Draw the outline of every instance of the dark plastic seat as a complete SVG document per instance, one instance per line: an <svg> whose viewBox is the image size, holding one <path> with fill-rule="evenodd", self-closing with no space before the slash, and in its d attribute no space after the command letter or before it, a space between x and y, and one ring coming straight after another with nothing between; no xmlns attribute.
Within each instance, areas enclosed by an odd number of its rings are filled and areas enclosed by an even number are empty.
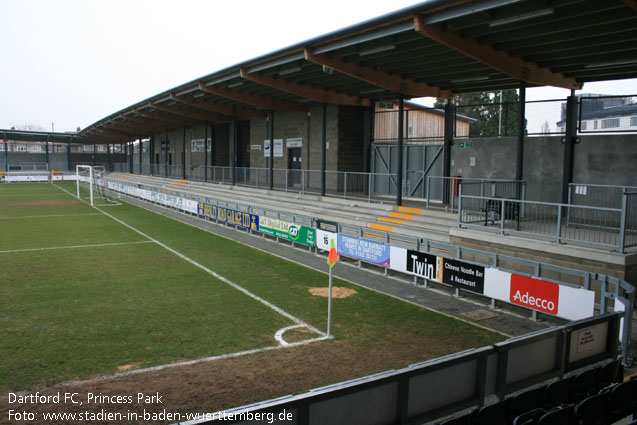
<svg viewBox="0 0 637 425"><path fill-rule="evenodd" d="M596 393L598 389L597 382L598 369L594 368L582 372L575 376L571 382L571 393L572 401L575 403L583 399Z"/></svg>
<svg viewBox="0 0 637 425"><path fill-rule="evenodd" d="M522 413L530 411L539 407L541 407L541 396L544 390L543 386L538 388L532 389L516 395L512 397L508 400L510 417L514 418Z"/></svg>
<svg viewBox="0 0 637 425"><path fill-rule="evenodd" d="M574 415L579 421L580 425L604 425L607 421L607 401L608 393L601 393L586 398L577 404L574 409Z"/></svg>
<svg viewBox="0 0 637 425"><path fill-rule="evenodd" d="M565 405L550 410L540 417L537 422L537 425L573 425L577 423L576 419L573 415L573 405Z"/></svg>
<svg viewBox="0 0 637 425"><path fill-rule="evenodd" d="M598 384L599 388L603 388L614 384L622 381L622 377L623 373L622 369L621 360L617 359L606 364L599 370L598 379Z"/></svg>
<svg viewBox="0 0 637 425"><path fill-rule="evenodd" d="M564 379L552 382L546 385L543 395L543 408L548 409L559 406L564 404L568 404L570 398L571 378L566 378Z"/></svg>
<svg viewBox="0 0 637 425"><path fill-rule="evenodd" d="M481 408L473 414L472 424L477 425L507 425L507 416L506 401L502 401Z"/></svg>
<svg viewBox="0 0 637 425"><path fill-rule="evenodd" d="M545 414L546 410L539 408L537 408L520 414L513 418L512 425L536 425L539 418Z"/></svg>
<svg viewBox="0 0 637 425"><path fill-rule="evenodd" d="M607 397L607 407L609 415L617 419L627 416L633 412L636 406L637 384L636 380L619 383L614 386L606 393Z"/></svg>

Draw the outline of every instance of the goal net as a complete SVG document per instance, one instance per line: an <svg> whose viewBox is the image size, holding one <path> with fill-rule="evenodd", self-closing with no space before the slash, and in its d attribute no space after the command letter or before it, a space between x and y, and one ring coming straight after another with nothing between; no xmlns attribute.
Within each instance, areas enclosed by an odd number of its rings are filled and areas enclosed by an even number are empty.
<svg viewBox="0 0 637 425"><path fill-rule="evenodd" d="M76 165L77 198L89 202L91 206L99 206L122 205L110 196L106 195L104 188L103 177L105 170L103 166Z"/></svg>

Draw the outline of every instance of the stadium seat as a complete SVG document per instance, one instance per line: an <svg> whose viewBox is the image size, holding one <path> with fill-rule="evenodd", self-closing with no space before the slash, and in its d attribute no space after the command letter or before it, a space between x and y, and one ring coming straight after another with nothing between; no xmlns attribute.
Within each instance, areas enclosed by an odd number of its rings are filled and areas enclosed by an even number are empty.
<svg viewBox="0 0 637 425"><path fill-rule="evenodd" d="M571 378L564 378L566 379L557 380L546 385L543 395L543 407L546 409L550 409L568 403L570 398Z"/></svg>
<svg viewBox="0 0 637 425"><path fill-rule="evenodd" d="M608 363L601 367L599 371L598 378L598 387L603 388L611 385L621 381L623 377L623 369L621 363L621 359L617 359Z"/></svg>
<svg viewBox="0 0 637 425"><path fill-rule="evenodd" d="M483 407L476 411L473 417L472 424L479 425L507 425L507 401L501 401L496 403Z"/></svg>
<svg viewBox="0 0 637 425"><path fill-rule="evenodd" d="M571 401L575 403L598 392L597 380L598 368L589 369L580 373L573 378L571 382Z"/></svg>
<svg viewBox="0 0 637 425"><path fill-rule="evenodd" d="M615 385L606 393L608 398L607 405L609 415L613 418L619 419L627 416L632 413L636 406L637 384L637 380L632 380L624 382Z"/></svg>
<svg viewBox="0 0 637 425"><path fill-rule="evenodd" d="M512 425L536 425L539 418L545 414L546 410L539 408L537 408L520 414L513 418Z"/></svg>
<svg viewBox="0 0 637 425"><path fill-rule="evenodd" d="M586 398L578 403L577 404L574 409L574 414L581 425L604 425L607 421L607 403L608 393L600 393Z"/></svg>
<svg viewBox="0 0 637 425"><path fill-rule="evenodd" d="M573 425L577 423L573 415L573 409L572 405L566 405L559 407L555 408L547 412L538 419L537 425Z"/></svg>
<svg viewBox="0 0 637 425"><path fill-rule="evenodd" d="M516 395L508 399L509 409L509 414L511 418L517 417L519 415L537 408L541 406L541 397L545 387L540 387L538 388L532 389Z"/></svg>

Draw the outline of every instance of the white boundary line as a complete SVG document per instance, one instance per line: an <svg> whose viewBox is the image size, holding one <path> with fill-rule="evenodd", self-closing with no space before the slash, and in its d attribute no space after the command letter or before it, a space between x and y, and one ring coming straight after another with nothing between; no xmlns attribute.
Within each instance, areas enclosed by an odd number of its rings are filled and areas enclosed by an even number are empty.
<svg viewBox="0 0 637 425"><path fill-rule="evenodd" d="M266 300L256 295L239 285L201 264L179 252L165 244L153 238L141 231L97 207L93 207L100 212L110 218L167 250L225 283L242 292L246 295L263 304L283 316L289 319L298 325L306 327L322 337L328 337L325 333L310 325L304 322L298 318L290 314ZM55 185L54 186L72 196L74 195L59 186Z"/></svg>
<svg viewBox="0 0 637 425"><path fill-rule="evenodd" d="M29 252L36 251L54 250L67 249L90 248L92 247L115 246L127 245L152 243L152 241L136 241L132 242L111 243L99 244L80 245L72 246L63 246L53 247L35 248L31 248L11 250L6 250L0 251L0 254L5 253Z"/></svg>
<svg viewBox="0 0 637 425"><path fill-rule="evenodd" d="M326 340L327 336L310 339L298 342L281 344L274 346L270 346L231 353L208 357L192 360L167 364L145 368L105 375L90 379L73 381L68 381L55 384L57 386L62 386L81 385L138 374L163 370L176 367L193 365L200 363L237 357L269 351L306 345L315 342ZM288 328L302 327L304 325L295 325Z"/></svg>
<svg viewBox="0 0 637 425"><path fill-rule="evenodd" d="M13 216L0 217L0 220L15 219L38 218L64 217L81 216L98 216L102 214L96 213L87 213L85 214L68 214L46 215L41 215L21 216L17 216L13 217Z"/></svg>

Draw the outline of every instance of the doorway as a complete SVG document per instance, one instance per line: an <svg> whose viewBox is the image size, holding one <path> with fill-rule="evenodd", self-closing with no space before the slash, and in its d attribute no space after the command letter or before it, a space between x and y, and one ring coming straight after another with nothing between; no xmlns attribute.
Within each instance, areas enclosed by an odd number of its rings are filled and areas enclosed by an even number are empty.
<svg viewBox="0 0 637 425"><path fill-rule="evenodd" d="M288 148L288 174L289 172L288 181L289 186L298 186L301 184L302 170L302 154L301 156L302 148Z"/></svg>

